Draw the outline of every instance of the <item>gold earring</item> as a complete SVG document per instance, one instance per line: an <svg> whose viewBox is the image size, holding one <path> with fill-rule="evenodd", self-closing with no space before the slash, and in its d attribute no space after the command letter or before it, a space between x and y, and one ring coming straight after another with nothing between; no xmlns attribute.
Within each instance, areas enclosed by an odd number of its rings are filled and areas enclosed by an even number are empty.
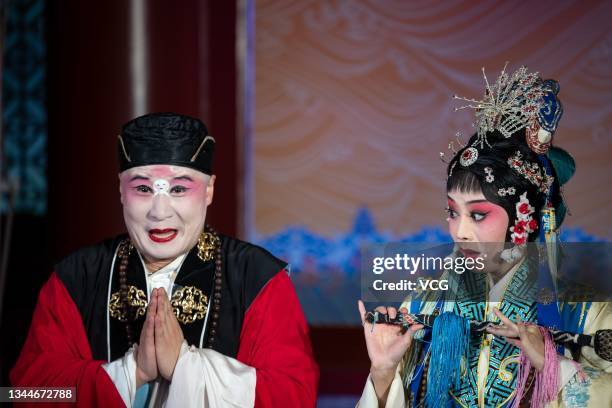
<svg viewBox="0 0 612 408"><path fill-rule="evenodd" d="M207 232L202 232L199 237L197 246L198 248L198 256L202 261L206 262L214 259L216 248L220 243L220 239L215 235L211 233Z"/></svg>

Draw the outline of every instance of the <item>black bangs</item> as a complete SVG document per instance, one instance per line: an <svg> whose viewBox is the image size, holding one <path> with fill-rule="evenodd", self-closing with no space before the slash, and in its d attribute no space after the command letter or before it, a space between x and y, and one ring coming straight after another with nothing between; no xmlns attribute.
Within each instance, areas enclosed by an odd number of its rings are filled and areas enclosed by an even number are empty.
<svg viewBox="0 0 612 408"><path fill-rule="evenodd" d="M482 192L482 186L480 181L478 177L472 172L464 168L455 168L451 176L447 180L447 192L454 191L458 191L462 193L478 193Z"/></svg>

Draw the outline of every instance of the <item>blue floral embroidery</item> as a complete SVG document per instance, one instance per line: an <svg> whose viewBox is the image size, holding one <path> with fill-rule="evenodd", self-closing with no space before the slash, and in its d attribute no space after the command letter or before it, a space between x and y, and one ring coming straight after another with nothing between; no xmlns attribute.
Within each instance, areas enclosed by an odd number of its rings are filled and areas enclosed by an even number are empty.
<svg viewBox="0 0 612 408"><path fill-rule="evenodd" d="M572 378L564 388L563 395L563 400L568 407L576 408L587 407L590 398L589 395L589 389L593 379L597 378L600 374L598 371L585 366L584 371L586 375L586 381L581 380L576 374Z"/></svg>

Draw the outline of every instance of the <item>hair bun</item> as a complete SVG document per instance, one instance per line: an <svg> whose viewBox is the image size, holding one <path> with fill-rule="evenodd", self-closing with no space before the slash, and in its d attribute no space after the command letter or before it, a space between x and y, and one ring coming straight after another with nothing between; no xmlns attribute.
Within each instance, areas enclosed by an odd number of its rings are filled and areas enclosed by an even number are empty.
<svg viewBox="0 0 612 408"><path fill-rule="evenodd" d="M559 185L563 185L567 183L575 173L576 169L576 165L574 159L568 152L561 148L557 147L551 147L547 154L555 170L555 171Z"/></svg>

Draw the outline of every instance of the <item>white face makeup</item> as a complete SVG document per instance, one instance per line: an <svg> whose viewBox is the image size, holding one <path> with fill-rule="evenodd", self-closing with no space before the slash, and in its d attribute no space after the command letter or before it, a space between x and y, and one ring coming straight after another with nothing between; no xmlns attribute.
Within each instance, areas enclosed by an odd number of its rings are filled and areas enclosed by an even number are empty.
<svg viewBox="0 0 612 408"><path fill-rule="evenodd" d="M125 223L133 244L148 263L169 262L194 247L204 227L207 208L212 201L214 187L214 178L198 171L185 167L166 165L149 165L129 169L119 174L121 199Z"/></svg>

